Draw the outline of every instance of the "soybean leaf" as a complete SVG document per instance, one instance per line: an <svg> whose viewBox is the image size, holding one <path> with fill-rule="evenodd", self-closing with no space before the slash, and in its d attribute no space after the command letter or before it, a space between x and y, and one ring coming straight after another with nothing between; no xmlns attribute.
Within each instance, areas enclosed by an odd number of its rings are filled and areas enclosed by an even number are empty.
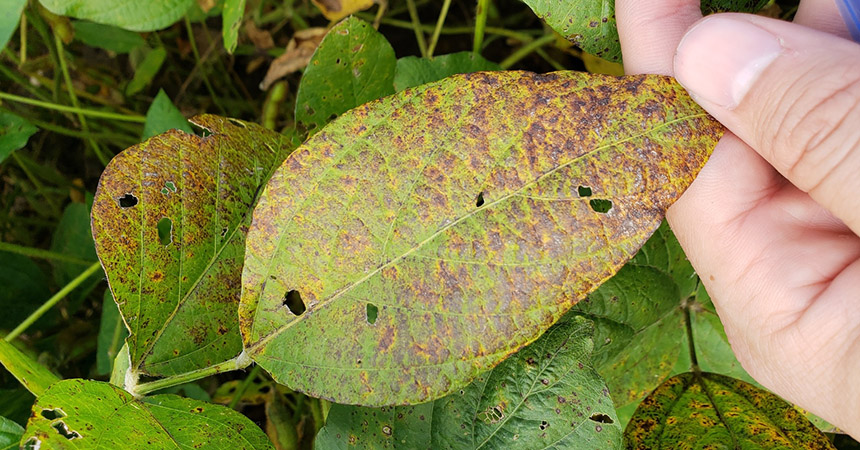
<svg viewBox="0 0 860 450"><path fill-rule="evenodd" d="M14 32L17 29L20 18L27 1L25 0L4 0L3 5L3 13L0 17L0 51L3 50ZM0 162L2 162L2 158L0 158Z"/></svg>
<svg viewBox="0 0 860 450"><path fill-rule="evenodd" d="M317 449L362 448L395 448L404 442L415 447L471 449L488 448L617 448L621 441L621 432L606 385L590 364L593 324L580 317L573 317L552 327L542 337L459 392L427 404L408 406L373 408L338 405L333 406L325 426L314 442Z"/></svg>
<svg viewBox="0 0 860 450"><path fill-rule="evenodd" d="M28 419L31 408L35 400L35 396L25 388L15 379L13 379L15 387L0 389L0 396L3 400L0 404L0 415L20 424L25 424ZM0 379L4 378L5 370L0 369Z"/></svg>
<svg viewBox="0 0 860 450"><path fill-rule="evenodd" d="M159 0L149 1L127 0L40 0L41 4L54 14L88 20L99 23L116 26L130 31L151 31L167 27L179 19L189 8L195 0Z"/></svg>
<svg viewBox="0 0 860 450"><path fill-rule="evenodd" d="M412 56L407 56L397 60L394 81L394 87L398 92L408 88L439 80L452 75L482 71L490 71L501 70L500 66L472 52L465 51L456 53L438 56L431 60Z"/></svg>
<svg viewBox="0 0 860 450"><path fill-rule="evenodd" d="M0 164L4 161L15 151L24 147L31 136L39 130L25 119L11 113L0 110Z"/></svg>
<svg viewBox="0 0 860 450"><path fill-rule="evenodd" d="M614 9L614 1L598 0L523 0L535 13L557 32L585 51L613 62L620 62L621 54ZM702 0L701 5L702 13L709 14L715 12L735 11L740 12L755 12L765 6L769 0Z"/></svg>
<svg viewBox="0 0 860 450"><path fill-rule="evenodd" d="M308 130L317 129L338 115L354 107L390 94L394 93L393 83L396 60L393 49L386 39L368 23L355 17L349 17L331 29L319 45L301 79L297 94L295 115L296 121Z"/></svg>
<svg viewBox="0 0 860 450"><path fill-rule="evenodd" d="M158 47L147 52L136 68L132 79L125 88L126 95L132 95L142 90L149 84L160 69L167 55L167 50L163 47Z"/></svg>
<svg viewBox="0 0 860 450"><path fill-rule="evenodd" d="M174 449L185 448L208 449L272 449L271 445L262 430L242 414L224 407L168 394L152 396L137 400L130 394L105 382L71 379L56 383L36 401L22 441L25 446L55 449Z"/></svg>
<svg viewBox="0 0 860 450"><path fill-rule="evenodd" d="M689 373L680 374L666 381L642 402L623 433L630 449L682 448L726 448L811 449L833 449L827 438L796 409L775 395L742 381L721 375L706 372L701 374Z"/></svg>
<svg viewBox="0 0 860 450"><path fill-rule="evenodd" d="M158 93L147 111L142 138L142 141L172 129L176 129L188 133L192 133L192 129L187 120L172 102L163 89L159 89Z"/></svg>
<svg viewBox="0 0 860 450"><path fill-rule="evenodd" d="M93 22L83 21L72 21L75 32L75 37L87 45L100 48L118 53L126 53L145 44L144 39L137 33L113 26Z"/></svg>
<svg viewBox="0 0 860 450"><path fill-rule="evenodd" d="M15 422L4 417L0 416L0 450L16 450L19 448L18 444L24 432L23 428Z"/></svg>
<svg viewBox="0 0 860 450"><path fill-rule="evenodd" d="M37 397L43 394L48 387L60 379L46 368L7 341L0 339L0 363L28 390Z"/></svg>
<svg viewBox="0 0 860 450"><path fill-rule="evenodd" d="M678 287L678 293L681 299L695 295L699 285L698 278L692 265L665 220L654 234L631 262L638 265L654 267L669 275Z"/></svg>
<svg viewBox="0 0 860 450"><path fill-rule="evenodd" d="M232 54L237 45L238 37L238 33L244 15L246 0L225 0L223 5L222 16L222 37L224 46L228 53Z"/></svg>
<svg viewBox="0 0 860 450"><path fill-rule="evenodd" d="M240 319L246 351L281 384L338 402L377 406L428 401L455 390L536 338L579 300L616 272L658 226L667 206L681 194L701 167L722 130L671 78L656 76L610 77L569 71L540 75L526 72L483 72L455 76L393 95L352 110L310 139L274 174L261 197L247 241ZM592 196L580 196L579 189L587 187Z"/></svg>
<svg viewBox="0 0 860 450"><path fill-rule="evenodd" d="M108 375L112 370L113 363L116 357L124 343L124 339L128 336L128 332L124 324L120 315L119 310L109 290L104 293L102 313L97 341L97 354L96 373L99 375Z"/></svg>
<svg viewBox="0 0 860 450"><path fill-rule="evenodd" d="M173 130L126 150L112 160L102 175L93 207L93 232L99 257L106 271L110 287L131 334L128 339L132 370L154 375L171 375L210 366L236 356L241 350L236 313L246 232L258 190L288 150L283 137L259 126L235 120L205 115L192 120L213 134L203 138Z"/></svg>
<svg viewBox="0 0 860 450"><path fill-rule="evenodd" d="M23 256L6 252L0 252L0 303L0 309L3 313L0 317L0 329L11 330L38 308L50 295L48 279L44 273L30 258ZM45 326L49 318L44 317L35 323Z"/></svg>

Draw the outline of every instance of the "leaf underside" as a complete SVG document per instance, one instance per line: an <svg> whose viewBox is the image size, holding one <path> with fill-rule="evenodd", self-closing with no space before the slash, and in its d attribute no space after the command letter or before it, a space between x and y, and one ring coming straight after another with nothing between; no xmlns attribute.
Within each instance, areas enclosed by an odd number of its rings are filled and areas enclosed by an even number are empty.
<svg viewBox="0 0 860 450"><path fill-rule="evenodd" d="M239 297L245 235L256 195L272 170L281 162L287 146L281 136L256 125L209 115L196 117L193 121L213 134L203 138L173 130L126 150L112 160L103 173L94 201L92 227L99 257L106 271L110 287L131 334L128 340L132 369L156 376L172 375L206 367L235 357L242 349L236 314Z"/></svg>
<svg viewBox="0 0 860 450"><path fill-rule="evenodd" d="M373 406L414 403L435 399L463 385L537 337L574 304L618 270L658 226L666 208L688 187L723 131L671 78L651 75L619 78L571 72L538 75L526 72L483 72L457 76L408 90L349 111L301 146L274 174L259 202L248 234L239 322L246 351L283 385L337 402Z"/></svg>

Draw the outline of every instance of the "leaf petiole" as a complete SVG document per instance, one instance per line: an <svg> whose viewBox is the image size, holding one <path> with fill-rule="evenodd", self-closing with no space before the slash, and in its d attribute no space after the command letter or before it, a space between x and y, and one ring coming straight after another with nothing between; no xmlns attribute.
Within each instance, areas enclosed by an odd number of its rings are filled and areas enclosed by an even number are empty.
<svg viewBox="0 0 860 450"><path fill-rule="evenodd" d="M150 382L137 384L131 381L138 378L130 371L131 376L126 378L126 384L125 389L130 393L138 398L152 392L186 383L204 378L221 373L236 370L241 370L247 368L253 362L250 357L244 351L236 357L218 364L208 367L188 372L173 376L163 378Z"/></svg>

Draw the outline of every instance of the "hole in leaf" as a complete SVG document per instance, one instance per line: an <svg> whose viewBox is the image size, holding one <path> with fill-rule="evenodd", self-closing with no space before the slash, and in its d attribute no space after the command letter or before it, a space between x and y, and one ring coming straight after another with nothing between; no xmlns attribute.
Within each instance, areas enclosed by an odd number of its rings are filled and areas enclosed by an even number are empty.
<svg viewBox="0 0 860 450"><path fill-rule="evenodd" d="M229 228L228 227L224 227L223 229L222 227L221 236L222 238L226 236L229 230Z"/></svg>
<svg viewBox="0 0 860 450"><path fill-rule="evenodd" d="M601 413L594 413L588 418L591 420L599 423L610 424L614 423L614 421L608 415Z"/></svg>
<svg viewBox="0 0 860 450"><path fill-rule="evenodd" d="M590 187L584 186L579 186L578 189L578 195L581 197L590 197L592 194L592 190Z"/></svg>
<svg viewBox="0 0 860 450"><path fill-rule="evenodd" d="M49 420L53 420L67 416L61 409L58 408L56 409L43 409L41 412L42 417Z"/></svg>
<svg viewBox="0 0 860 450"><path fill-rule="evenodd" d="M158 237L161 244L165 246L172 242L172 231L173 225L171 219L165 217L160 220L157 225Z"/></svg>
<svg viewBox="0 0 860 450"><path fill-rule="evenodd" d="M165 183L165 187L175 193L177 190L176 186L175 185L172 181L168 181Z"/></svg>
<svg viewBox="0 0 860 450"><path fill-rule="evenodd" d="M373 324L376 322L378 315L378 308L375 304L368 303L366 306L366 316L368 324Z"/></svg>
<svg viewBox="0 0 860 450"><path fill-rule="evenodd" d="M41 441L35 437L30 437L24 444L23 449L26 450L39 450L41 447Z"/></svg>
<svg viewBox="0 0 860 450"><path fill-rule="evenodd" d="M119 203L120 207L124 208L128 208L133 207L138 204L138 198L130 193L126 193L123 197L119 198Z"/></svg>
<svg viewBox="0 0 860 450"><path fill-rule="evenodd" d="M337 114L331 114L328 119L328 121L332 121L338 117Z"/></svg>
<svg viewBox="0 0 860 450"><path fill-rule="evenodd" d="M547 421L542 421L539 427L541 430L545 430L549 425Z"/></svg>
<svg viewBox="0 0 860 450"><path fill-rule="evenodd" d="M613 205L611 201L606 199L593 199L589 201L591 207L595 212L602 213L607 213L611 209Z"/></svg>
<svg viewBox="0 0 860 450"><path fill-rule="evenodd" d="M483 196L483 192L480 192L476 198L476 207L480 207L484 205L485 201Z"/></svg>
<svg viewBox="0 0 860 450"><path fill-rule="evenodd" d="M69 440L79 438L82 436L76 432L69 429L67 425L64 422L60 421L59 422L53 423L52 426L60 435Z"/></svg>
<svg viewBox="0 0 860 450"><path fill-rule="evenodd" d="M285 294L284 299L283 305L287 307L294 315L298 316L302 315L306 311L306 307L301 297L300 293L296 290L290 290Z"/></svg>
<svg viewBox="0 0 860 450"><path fill-rule="evenodd" d="M243 122L233 118L228 118L228 121L234 125L235 125L242 128L247 128L246 124Z"/></svg>

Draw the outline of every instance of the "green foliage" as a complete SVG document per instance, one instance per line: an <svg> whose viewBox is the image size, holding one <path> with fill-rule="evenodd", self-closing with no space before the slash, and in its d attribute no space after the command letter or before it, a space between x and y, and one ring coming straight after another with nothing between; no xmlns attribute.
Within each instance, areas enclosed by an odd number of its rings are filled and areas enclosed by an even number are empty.
<svg viewBox="0 0 860 450"><path fill-rule="evenodd" d="M4 111L0 111L0 163L6 160L13 152L22 148L26 145L30 137L38 131L36 127L26 120L13 114Z"/></svg>
<svg viewBox="0 0 860 450"><path fill-rule="evenodd" d="M149 85L152 80L161 68L167 56L167 50L163 47L156 47L158 48L144 50L144 55L142 59L137 65L133 77L126 87L125 91L126 95L134 95Z"/></svg>
<svg viewBox="0 0 860 450"><path fill-rule="evenodd" d="M4 11L0 18L0 50L4 48L17 27L23 10L27 3L27 0L0 0L0 11ZM0 155L3 154L2 147L0 147ZM0 121L2 121L4 116L0 115ZM4 158L0 156L0 163ZM0 122L1 127L3 122Z"/></svg>
<svg viewBox="0 0 860 450"><path fill-rule="evenodd" d="M169 26L181 17L190 7L194 0L153 0L149 1L127 0L39 0L42 5L54 14L92 21L98 23L115 26L128 30L142 32L156 30Z"/></svg>
<svg viewBox="0 0 860 450"><path fill-rule="evenodd" d="M105 290L102 312L102 314L97 341L97 354L96 373L100 375L107 375L112 371L114 360L119 352L128 333L120 315L119 309L109 290Z"/></svg>
<svg viewBox="0 0 860 450"><path fill-rule="evenodd" d="M439 80L457 74L462 74L483 71L491 71L502 70L497 64L487 60L477 54L470 52L461 52L445 55L437 56L430 60L413 56L406 56L397 60L394 81L394 86L397 92L413 87Z"/></svg>
<svg viewBox="0 0 860 450"><path fill-rule="evenodd" d="M191 126L179 110L171 101L163 89L159 89L159 91L146 113L146 119L141 140L145 140L172 129L176 129L188 133L193 133Z"/></svg>
<svg viewBox="0 0 860 450"><path fill-rule="evenodd" d="M237 44L239 30L245 10L246 0L225 0L222 11L223 24L222 27L222 33L224 45L228 53L233 53Z"/></svg>
<svg viewBox="0 0 860 450"><path fill-rule="evenodd" d="M44 301L50 296L48 278L38 265L28 258L20 255L4 252L0 252L0 301L0 309L3 313L0 317L0 330L11 330L16 326L38 307Z"/></svg>
<svg viewBox="0 0 860 450"><path fill-rule="evenodd" d="M24 432L24 428L13 421L0 416L0 450L17 450L20 439Z"/></svg>
<svg viewBox="0 0 860 450"><path fill-rule="evenodd" d="M59 378L38 362L5 340L0 340L0 363L7 370L25 387L34 395L40 396L53 384L59 380Z"/></svg>
<svg viewBox="0 0 860 450"><path fill-rule="evenodd" d="M122 29L114 26L84 21L72 21L75 33L75 37L84 43L90 46L100 48L118 53L127 53L144 45L145 41L140 34Z"/></svg>

